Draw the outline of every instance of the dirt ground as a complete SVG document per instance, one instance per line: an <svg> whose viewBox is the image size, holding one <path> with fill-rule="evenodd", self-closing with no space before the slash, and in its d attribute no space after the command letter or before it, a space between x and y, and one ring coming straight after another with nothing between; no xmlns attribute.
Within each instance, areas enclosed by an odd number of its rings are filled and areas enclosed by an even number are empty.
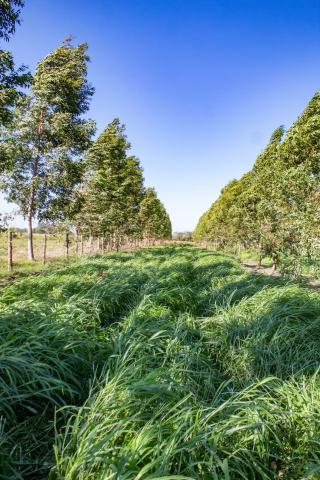
<svg viewBox="0 0 320 480"><path fill-rule="evenodd" d="M268 267L264 266L258 267L256 263L252 261L248 260L246 262L242 263L243 266L246 271L253 274L262 274L269 275L275 277L280 277L281 273L277 271L274 271L272 267ZM316 289L320 289L320 281L311 277L305 275L301 277L308 287Z"/></svg>

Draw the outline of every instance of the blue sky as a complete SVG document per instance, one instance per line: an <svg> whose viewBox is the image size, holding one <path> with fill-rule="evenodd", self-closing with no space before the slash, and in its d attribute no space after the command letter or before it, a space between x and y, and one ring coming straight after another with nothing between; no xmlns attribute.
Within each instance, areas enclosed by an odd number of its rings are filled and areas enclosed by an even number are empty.
<svg viewBox="0 0 320 480"><path fill-rule="evenodd" d="M274 128L283 123L287 128L301 112L320 84L320 0L90 0L26 0L22 24L7 47L12 50L18 63L26 63L32 70L38 61L57 46L67 36L72 34L77 42L88 41L91 60L89 68L89 79L96 89L89 116L96 120L99 132L116 116L126 125L133 152L139 157L143 165L146 184L156 188L171 217L174 230L192 230L201 215L218 195L221 188L231 179L240 176L251 168L256 156L263 148ZM11 210L4 200L0 198L0 210Z"/></svg>

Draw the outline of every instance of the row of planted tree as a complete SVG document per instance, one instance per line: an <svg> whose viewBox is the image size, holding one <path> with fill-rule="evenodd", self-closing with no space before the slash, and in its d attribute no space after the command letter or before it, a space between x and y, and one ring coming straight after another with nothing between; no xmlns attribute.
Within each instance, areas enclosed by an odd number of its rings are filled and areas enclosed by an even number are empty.
<svg viewBox="0 0 320 480"><path fill-rule="evenodd" d="M71 257L96 254L101 254L113 251L131 251L142 247L160 245L173 242L171 240L148 238L141 239L124 236L117 239L113 236L99 236L97 237L80 234L57 230L53 234L51 229L51 233L37 233L34 237L34 251L37 261L44 265L49 261L62 260L64 257L67 261ZM8 229L6 232L2 232L0 238L1 243L0 252L0 269L4 271L4 262L7 261L7 270L10 272L16 267L20 268L25 265L26 237L25 233L16 233L13 229Z"/></svg>
<svg viewBox="0 0 320 480"><path fill-rule="evenodd" d="M0 187L9 201L18 205L20 213L28 220L28 255L30 260L34 260L33 235L33 223L35 219L43 224L65 225L66 230L75 232L75 236L82 235L107 238L117 250L125 237L133 242L142 239L166 239L171 237L171 224L168 214L153 188L145 188L142 170L138 158L128 154L130 147L125 134L125 127L115 118L97 138L93 140L96 129L95 122L85 117L94 90L87 80L87 67L89 59L86 44L72 45L71 39L67 39L64 43L39 62L33 76L23 68L15 69L12 54L0 49ZM19 17L19 8L24 2L15 0L0 4L0 12L4 20L0 22L0 40L8 40Z"/></svg>
<svg viewBox="0 0 320 480"><path fill-rule="evenodd" d="M271 256L274 268L281 267L285 269L299 269L305 260L316 262L320 257L320 93L317 92L296 122L285 132L283 126L276 129L263 152L258 156L252 170L244 175L238 180L233 180L223 188L219 197L203 215L200 219L193 236L196 241L212 241L216 247L235 248L236 246L256 249L260 261L265 256Z"/></svg>

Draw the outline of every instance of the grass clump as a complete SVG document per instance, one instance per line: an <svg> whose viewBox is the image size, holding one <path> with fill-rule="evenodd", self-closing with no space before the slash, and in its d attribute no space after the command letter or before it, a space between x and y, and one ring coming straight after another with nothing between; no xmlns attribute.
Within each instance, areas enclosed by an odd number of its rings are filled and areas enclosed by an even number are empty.
<svg viewBox="0 0 320 480"><path fill-rule="evenodd" d="M2 388L5 394L0 401L5 420L2 428L3 440L0 461L7 478L47 478L51 480L182 479L317 479L320 471L320 426L319 327L320 295L292 282L245 274L235 258L192 247L167 246L97 257L76 263L52 275L22 280L4 289L1 298L4 315L2 329L4 346Z"/></svg>

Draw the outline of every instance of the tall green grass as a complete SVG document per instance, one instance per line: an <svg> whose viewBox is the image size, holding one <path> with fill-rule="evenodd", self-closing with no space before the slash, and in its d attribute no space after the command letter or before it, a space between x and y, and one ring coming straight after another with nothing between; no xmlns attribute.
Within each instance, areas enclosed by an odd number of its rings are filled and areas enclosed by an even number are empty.
<svg viewBox="0 0 320 480"><path fill-rule="evenodd" d="M192 247L153 247L130 253L116 253L75 263L51 275L24 279L5 288L1 293L2 316L0 326L2 345L0 361L1 373L1 409L0 478L42 478L74 480L159 479L315 479L320 477L320 378L318 371L320 356L320 294L292 282L247 274L233 257Z"/></svg>

